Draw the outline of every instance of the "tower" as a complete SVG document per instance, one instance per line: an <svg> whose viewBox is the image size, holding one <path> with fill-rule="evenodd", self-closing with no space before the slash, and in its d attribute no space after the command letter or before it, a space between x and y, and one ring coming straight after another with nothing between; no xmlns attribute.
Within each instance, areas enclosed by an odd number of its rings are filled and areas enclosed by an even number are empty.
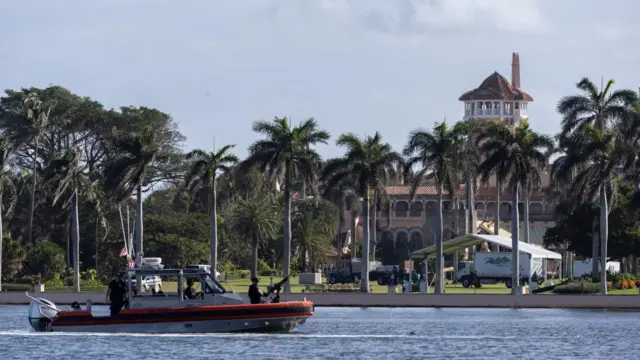
<svg viewBox="0 0 640 360"><path fill-rule="evenodd" d="M514 126L520 122L528 119L527 109L528 103L533 101L533 98L528 94L520 89L520 62L518 53L512 53L512 76L511 83L505 78L497 72L495 72L489 76L476 88L466 92L458 98L465 103L463 120L476 119L498 120L507 122L509 125Z"/></svg>

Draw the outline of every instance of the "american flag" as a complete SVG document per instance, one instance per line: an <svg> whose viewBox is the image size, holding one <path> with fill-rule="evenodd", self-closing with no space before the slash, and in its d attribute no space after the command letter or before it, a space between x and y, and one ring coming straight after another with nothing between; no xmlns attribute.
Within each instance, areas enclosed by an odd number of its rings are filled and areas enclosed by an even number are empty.
<svg viewBox="0 0 640 360"><path fill-rule="evenodd" d="M126 247L123 247L121 251L119 256L123 257L124 256L128 256L128 253Z"/></svg>
<svg viewBox="0 0 640 360"><path fill-rule="evenodd" d="M135 261L133 261L130 257L128 260L128 267L132 269L135 268Z"/></svg>

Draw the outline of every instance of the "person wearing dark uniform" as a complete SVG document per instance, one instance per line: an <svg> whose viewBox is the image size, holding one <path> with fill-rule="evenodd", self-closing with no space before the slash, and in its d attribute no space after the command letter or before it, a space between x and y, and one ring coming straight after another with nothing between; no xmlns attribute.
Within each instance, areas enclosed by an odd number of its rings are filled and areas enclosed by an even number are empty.
<svg viewBox="0 0 640 360"><path fill-rule="evenodd" d="M110 302L110 310L111 316L115 316L119 314L120 311L124 305L125 301L126 289L126 285L123 279L123 274L119 274L109 285L107 292L107 301Z"/></svg>
<svg viewBox="0 0 640 360"><path fill-rule="evenodd" d="M261 299L264 294L260 291L258 286L259 280L259 279L255 278L255 277L251 279L252 283L249 288L248 294L251 304L257 304L261 303Z"/></svg>
<svg viewBox="0 0 640 360"><path fill-rule="evenodd" d="M184 291L184 298L187 299L195 299L197 296L197 294L194 288L193 289L194 281L194 280L190 278L188 278L187 281L187 286Z"/></svg>

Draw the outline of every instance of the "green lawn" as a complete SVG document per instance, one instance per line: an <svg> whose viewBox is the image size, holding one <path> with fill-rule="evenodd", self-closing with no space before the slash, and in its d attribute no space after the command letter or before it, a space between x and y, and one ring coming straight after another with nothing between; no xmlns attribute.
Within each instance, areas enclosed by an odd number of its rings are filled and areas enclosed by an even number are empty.
<svg viewBox="0 0 640 360"><path fill-rule="evenodd" d="M506 294L510 293L510 289L506 288L505 284L484 284L481 289L470 288L466 289L459 284L448 284L446 287L446 293L459 294L461 293L472 294L476 293L481 294ZM247 278L243 279L239 278L229 280L226 282L222 282L223 286L228 287L239 293L246 293L250 284L250 279ZM298 285L298 277L291 277L290 283L292 292L295 293L302 293L306 285ZM375 282L371 282L372 293L387 293L387 286L380 286ZM163 284L163 290L167 292L175 292L177 288L177 282L165 282ZM260 278L260 288L264 291L270 282L269 276L264 276ZM280 278L274 278L274 282L278 281ZM430 288L430 293L433 293L433 288Z"/></svg>
<svg viewBox="0 0 640 360"><path fill-rule="evenodd" d="M460 284L447 284L445 290L447 294L510 294L511 290L506 287L504 283L496 284L484 284L480 289L472 288L465 288ZM223 286L230 288L239 293L246 293L250 284L250 279L246 278L244 279L238 278L222 282ZM298 285L298 277L293 276L290 281L292 293L302 293L305 285ZM638 289L630 289L626 290L611 290L608 294L623 295L638 295ZM375 282L371 283L372 292L386 294L388 290L386 286L380 286ZM163 282L163 287L164 291L175 292L177 287L176 282ZM270 282L269 276L262 276L260 279L260 288L265 291ZM274 278L274 282L278 282L279 278ZM429 293L433 293L433 287L431 287ZM326 280L323 277L323 282Z"/></svg>

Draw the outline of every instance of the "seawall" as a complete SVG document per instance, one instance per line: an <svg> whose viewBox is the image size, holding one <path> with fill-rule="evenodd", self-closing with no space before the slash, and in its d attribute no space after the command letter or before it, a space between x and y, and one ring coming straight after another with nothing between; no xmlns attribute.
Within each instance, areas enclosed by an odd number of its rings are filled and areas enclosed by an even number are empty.
<svg viewBox="0 0 640 360"><path fill-rule="evenodd" d="M282 294L281 299L285 301L307 300L311 301L318 307L425 307L448 308L462 307L469 308L565 308L588 309L617 309L640 310L640 295L523 295L515 296L504 294L443 294L439 295L409 294L373 294L351 293L297 293L295 294ZM105 293L99 292L45 292L41 293L28 293L32 296L45 298L57 304L69 304L75 301L84 304L87 300L91 300L93 304L106 304ZM21 292L0 292L0 304L28 304L30 300ZM242 294L245 299L247 294Z"/></svg>

